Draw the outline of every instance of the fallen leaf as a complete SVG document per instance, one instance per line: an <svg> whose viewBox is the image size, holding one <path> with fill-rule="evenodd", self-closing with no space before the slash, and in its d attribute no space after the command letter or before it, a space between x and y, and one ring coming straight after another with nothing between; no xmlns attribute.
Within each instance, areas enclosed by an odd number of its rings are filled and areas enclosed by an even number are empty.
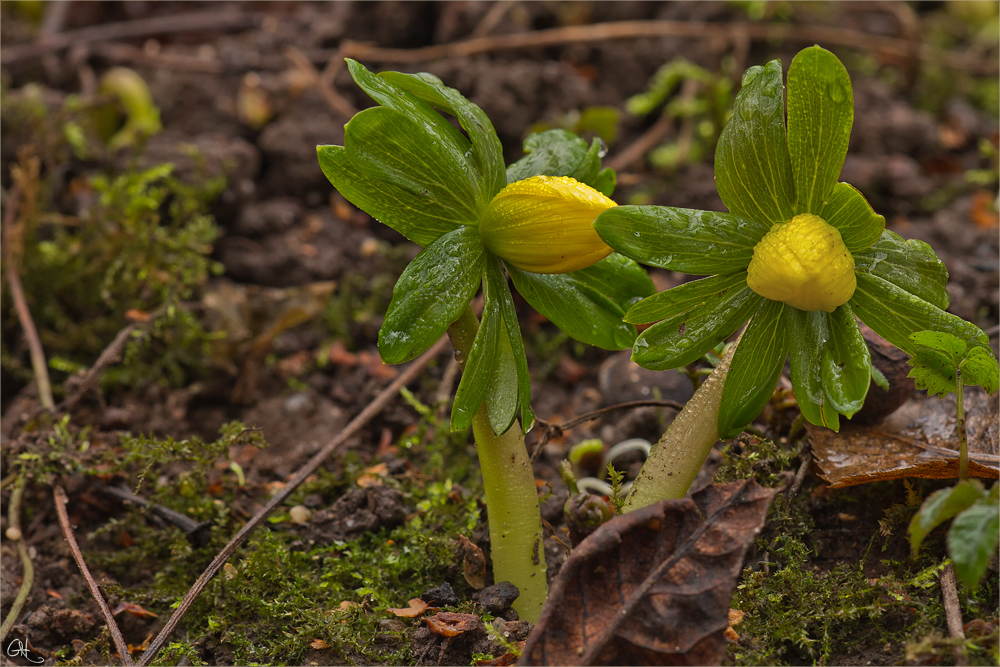
<svg viewBox="0 0 1000 667"><path fill-rule="evenodd" d="M831 489L871 482L913 477L930 478L952 478L958 476L958 458L954 396L944 399L929 399L911 400L881 422L871 425L843 422L839 434L819 426L806 425L820 477L829 483ZM998 434L998 403L979 387L965 387L965 401L969 454L969 475L990 479L1000 479L1000 438Z"/></svg>
<svg viewBox="0 0 1000 667"><path fill-rule="evenodd" d="M310 642L309 646L314 649L319 650L328 649L333 646L324 639L315 639Z"/></svg>
<svg viewBox="0 0 1000 667"><path fill-rule="evenodd" d="M979 190L973 194L969 215L975 224L982 228L989 228L997 226L1000 221L1000 216L996 209L995 196L986 190Z"/></svg>
<svg viewBox="0 0 1000 667"><path fill-rule="evenodd" d="M479 590L483 589L485 585L485 556L480 548L463 535L459 535L460 546L462 550L463 558L463 573L466 580L472 588Z"/></svg>
<svg viewBox="0 0 1000 667"><path fill-rule="evenodd" d="M734 642L738 642L740 638L733 628L733 626L741 623L745 615L743 611L736 609L730 608L728 614L728 626L725 631L724 635L727 640Z"/></svg>
<svg viewBox="0 0 1000 667"><path fill-rule="evenodd" d="M779 490L763 488L751 480L705 487L687 498L662 502L621 515L602 525L571 553L557 576L539 621L525 646L522 664L541 665L571 664L582 665L720 664L726 653L724 633L729 624L729 604L748 546L762 527L769 504Z"/></svg>
<svg viewBox="0 0 1000 667"><path fill-rule="evenodd" d="M508 652L500 656L489 660L478 660L474 663L479 666L507 667L516 664L521 655L521 652ZM515 642L515 646L522 652L525 643L524 641Z"/></svg>
<svg viewBox="0 0 1000 667"><path fill-rule="evenodd" d="M125 602L121 602L112 613L116 615L124 611L138 618L157 618L158 615L145 609L140 605L133 603Z"/></svg>
<svg viewBox="0 0 1000 667"><path fill-rule="evenodd" d="M413 618L421 615L428 607L428 603L419 598L409 599L407 608L389 608L385 611L399 617Z"/></svg>
<svg viewBox="0 0 1000 667"><path fill-rule="evenodd" d="M479 617L475 615L451 612L440 612L432 616L423 618L425 622L432 633L446 637L453 637L467 631L479 628L484 629L482 622Z"/></svg>

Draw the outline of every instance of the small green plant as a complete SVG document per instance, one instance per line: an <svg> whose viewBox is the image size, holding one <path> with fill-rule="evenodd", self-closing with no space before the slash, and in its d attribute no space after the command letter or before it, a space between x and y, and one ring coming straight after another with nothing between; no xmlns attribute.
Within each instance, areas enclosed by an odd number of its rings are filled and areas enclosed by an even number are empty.
<svg viewBox="0 0 1000 667"><path fill-rule="evenodd" d="M734 84L731 74L735 66L732 57L725 58L719 73L713 73L680 56L659 68L650 80L647 90L628 99L625 107L633 116L647 116L662 106L661 117L680 120L682 124L677 140L663 143L652 150L648 156L650 164L659 169L670 170L690 162L698 162L713 149L721 131L730 114ZM667 102L678 86L685 87L684 92Z"/></svg>
<svg viewBox="0 0 1000 667"><path fill-rule="evenodd" d="M947 539L947 550L954 564L957 577L970 588L978 585L997 550L1000 521L999 483L987 492L979 481L968 479L968 452L963 395L965 385L980 385L989 393L994 393L1000 384L998 365L992 354L980 347L969 348L965 342L950 334L933 331L920 331L910 335L916 354L907 362L913 367L909 374L914 380L916 387L943 398L954 392L956 399L957 434L959 441L959 481L956 486L939 490L928 497L912 520L909 529L912 550L915 555L928 533L940 524L954 517Z"/></svg>
<svg viewBox="0 0 1000 667"><path fill-rule="evenodd" d="M679 368L702 356L748 321L747 328L654 449L630 493L627 508L641 507L663 498L683 496L715 441L735 437L769 402L787 357L791 356L791 378L800 409L809 422L838 430L840 414L850 417L862 407L872 377L877 381L856 317L909 354L916 350L908 334L930 327L953 335L992 358L985 332L948 312L947 271L926 243L905 240L884 228L884 220L851 185L837 182L847 150L853 118L853 95L848 72L833 54L815 45L798 53L788 72L788 118L786 127L781 64L778 60L746 70L731 119L720 134L714 168L719 194L730 213L651 206L621 206L604 211L593 224L603 239L619 252L645 264L707 277L649 297L631 308L624 319L630 323L654 323L636 339L632 357L639 365L658 370Z"/></svg>
<svg viewBox="0 0 1000 667"><path fill-rule="evenodd" d="M616 205L609 197L615 185L614 171L600 168L601 142L586 143L563 129L528 136L525 158L505 168L499 140L484 112L432 75L385 72L375 75L353 60L347 62L356 83L381 106L358 112L345 127L344 146L318 146L318 159L323 172L346 199L424 248L398 280L378 338L379 352L386 363L403 363L422 353L447 331L464 371L452 406L451 425L455 431L472 426L479 454L488 511L495 579L512 581L521 593L514 607L524 619L536 621L547 592L537 493L521 430L533 426L528 365L507 277L532 306L577 340L609 349L628 347L635 341L636 329L621 319L630 305L654 291L649 277L635 262L611 251L590 225L600 212ZM469 303L483 285L483 323L474 316ZM438 112L456 116L464 134Z"/></svg>
<svg viewBox="0 0 1000 667"><path fill-rule="evenodd" d="M125 348L126 364L109 369L102 379L103 387L140 385L155 377L178 385L204 365L210 336L193 312L180 304L193 297L213 273L221 272L221 266L209 258L219 231L207 207L225 184L220 177L193 186L174 177L172 164L163 164L144 170L129 170L117 176L94 175L84 185L93 202L76 218L53 215L41 209L44 189L40 183L34 199L26 207L19 230L20 262L22 278L51 368L64 375L91 365L129 319L156 317L145 336L133 338ZM7 353L19 327L6 306L3 321L3 371L25 381L31 376L17 355ZM3 293L5 307L10 298Z"/></svg>

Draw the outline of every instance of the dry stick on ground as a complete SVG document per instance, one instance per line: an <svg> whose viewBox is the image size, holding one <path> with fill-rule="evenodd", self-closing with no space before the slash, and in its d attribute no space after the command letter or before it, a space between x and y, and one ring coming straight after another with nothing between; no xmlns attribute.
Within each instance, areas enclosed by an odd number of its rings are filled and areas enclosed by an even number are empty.
<svg viewBox="0 0 1000 667"><path fill-rule="evenodd" d="M561 435L563 431L571 428L581 423L595 419L606 413L618 410L649 406L670 407L679 410L683 409L683 405L676 401L665 399L649 399L622 403L591 411L559 424L555 424L536 417L536 422L541 430L541 435L531 454L530 461L534 463L545 444L553 437Z"/></svg>
<svg viewBox="0 0 1000 667"><path fill-rule="evenodd" d="M43 408L51 410L55 407L48 375L46 358L26 300L14 256L14 247L22 244L12 242L12 228L16 219L18 201L21 189L19 184L15 183L9 193L6 210L2 222L2 240L8 287L13 298L18 319L28 344L40 401Z"/></svg>
<svg viewBox="0 0 1000 667"><path fill-rule="evenodd" d="M661 117L641 136L621 152L609 159L604 166L619 171L626 169L642 158L665 138L673 124L674 118L663 112ZM694 99L701 87L700 81L689 80L684 83L680 98L685 103L689 102Z"/></svg>
<svg viewBox="0 0 1000 667"><path fill-rule="evenodd" d="M954 568L952 563L947 563L940 576L940 582L944 607L949 635L957 643L953 647L954 665L959 666L964 666L969 664L964 645L965 638L957 590Z"/></svg>
<svg viewBox="0 0 1000 667"><path fill-rule="evenodd" d="M215 574L275 508L287 499L301 483L363 426L384 408L398 394L400 389L417 377L430 360L438 356L448 344L448 339L445 335L426 352L413 362L341 431L304 465L291 480L256 513L252 519L245 524L213 560L191 588L164 626L136 664L141 667L149 664L162 647L191 606Z"/></svg>
<svg viewBox="0 0 1000 667"><path fill-rule="evenodd" d="M499 50L552 46L570 43L660 37L721 38L730 39L779 40L845 46L864 51L873 51L902 59L913 57L913 46L910 41L846 29L820 26L735 22L727 23L701 23L674 21L623 21L578 26L571 26L531 32L489 37L479 37L452 43L412 49L381 48L370 44L344 40L341 45L343 56L385 63L414 63L459 56L467 56ZM983 58L946 52L921 44L917 53L925 61L937 61L951 68L982 74L994 74L997 68L994 62L983 63Z"/></svg>
<svg viewBox="0 0 1000 667"><path fill-rule="evenodd" d="M106 368L122 359L123 350L133 331L141 327L141 323L131 323L121 330L114 339L102 352L94 364L87 372L74 392L58 406L59 411L69 410L90 390L94 387Z"/></svg>
<svg viewBox="0 0 1000 667"><path fill-rule="evenodd" d="M17 479L17 483L10 496L8 510L8 521L7 538L11 541L16 541L18 553L21 559L23 572L21 586L8 614L0 629L0 642L3 642L17 619L29 596L33 583L34 570L30 556L25 545L24 538L20 526L20 506L28 477L22 472Z"/></svg>
<svg viewBox="0 0 1000 667"><path fill-rule="evenodd" d="M115 620L113 615L89 570L73 534L66 509L67 495L61 486L57 486L54 490L55 505L61 527L74 559L83 576L92 595L99 607L124 665L130 667L134 665L128 650L128 646Z"/></svg>
<svg viewBox="0 0 1000 667"><path fill-rule="evenodd" d="M326 70L321 74L306 55L294 46L287 46L284 51L284 55L295 66L309 73L317 89L328 105L334 113L347 119L352 117L358 112L355 108L335 91L332 84L333 78L336 74L336 70L332 71L332 75L328 75ZM343 58L338 59L342 65ZM327 69L331 68L328 63Z"/></svg>
<svg viewBox="0 0 1000 667"><path fill-rule="evenodd" d="M221 11L216 9L98 25L58 34L45 36L31 43L9 47L0 51L0 59L7 65L31 59L80 43L138 38L156 34L176 33L251 28L260 22L260 15L227 8Z"/></svg>

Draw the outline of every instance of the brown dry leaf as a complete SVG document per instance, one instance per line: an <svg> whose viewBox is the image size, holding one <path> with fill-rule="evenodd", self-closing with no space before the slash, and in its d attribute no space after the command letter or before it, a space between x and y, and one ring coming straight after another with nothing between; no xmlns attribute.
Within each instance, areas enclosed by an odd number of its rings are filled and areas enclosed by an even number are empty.
<svg viewBox="0 0 1000 667"><path fill-rule="evenodd" d="M484 589L485 584L485 557L482 550L463 535L459 535L460 546L463 553L463 573L466 580L473 589L478 590Z"/></svg>
<svg viewBox="0 0 1000 667"><path fill-rule="evenodd" d="M479 617L475 615L451 612L440 612L432 616L423 618L432 633L446 637L453 637L467 631L484 627Z"/></svg>
<svg viewBox="0 0 1000 667"><path fill-rule="evenodd" d="M478 660L474 663L478 666L507 667L516 664L521 655L525 642L521 641L515 643L515 647L517 647L519 652L509 652L490 660Z"/></svg>
<svg viewBox="0 0 1000 667"><path fill-rule="evenodd" d="M150 611L146 610L140 605L133 603L125 602L121 602L112 613L116 615L124 611L138 618L158 618L157 614Z"/></svg>
<svg viewBox="0 0 1000 667"><path fill-rule="evenodd" d="M364 473L357 478L356 482L359 487L365 488L370 486L379 485L383 482L382 478L388 474L388 467L386 463L380 463L364 470Z"/></svg>
<svg viewBox="0 0 1000 667"><path fill-rule="evenodd" d="M871 425L862 425L844 421L839 433L812 425L807 425L814 458L820 471L818 475L834 489L869 482L913 477L932 478L950 478L958 476L958 459L954 399L953 395L945 399L911 400L881 422ZM1000 478L1000 450L998 434L998 402L979 387L966 387L965 400L969 454L969 475L990 479Z"/></svg>
<svg viewBox="0 0 1000 667"><path fill-rule="evenodd" d="M407 608L389 608L385 611L399 617L414 618L424 613L424 612L428 607L428 603L419 598L409 599Z"/></svg>
<svg viewBox="0 0 1000 667"><path fill-rule="evenodd" d="M309 645L312 649L319 650L328 649L333 646L324 639L314 639Z"/></svg>
<svg viewBox="0 0 1000 667"><path fill-rule="evenodd" d="M599 528L572 552L557 576L540 619L525 646L522 665L585 665L720 664L726 653L724 632L729 625L729 605L746 550L763 525L768 506L779 490L761 487L751 480L724 485L708 485L688 498L665 501L616 517Z"/></svg>

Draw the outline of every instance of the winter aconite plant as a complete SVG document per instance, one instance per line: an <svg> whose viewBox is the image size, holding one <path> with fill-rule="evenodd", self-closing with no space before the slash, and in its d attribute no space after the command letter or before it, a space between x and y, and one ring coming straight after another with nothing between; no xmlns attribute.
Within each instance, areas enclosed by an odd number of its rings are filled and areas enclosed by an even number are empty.
<svg viewBox="0 0 1000 667"><path fill-rule="evenodd" d="M632 359L650 369L671 369L695 361L750 320L733 353L725 358L651 454L628 499L628 507L643 506L664 497L682 497L717 438L732 438L760 413L770 399L788 356L791 360L791 379L801 412L809 422L838 430L840 414L849 417L862 407L871 379L885 383L872 366L856 317L910 355L916 351L909 334L930 328L949 334L992 357L985 332L948 312L947 271L928 245L884 230L884 221L853 186L838 181L853 124L853 92L847 71L833 54L815 45L800 52L789 67L786 123L781 63L777 60L746 70L731 118L719 137L715 160L716 184L728 213L653 206L621 206L604 211L593 224L603 239L619 252L644 264L708 277L659 293L633 306L625 316L628 323L653 323L635 342ZM717 430L706 429L705 421L717 423Z"/></svg>
<svg viewBox="0 0 1000 667"><path fill-rule="evenodd" d="M528 137L525 158L505 168L500 142L483 111L432 75L384 72L376 76L355 61L347 61L357 84L380 105L357 113L344 128L344 146L318 146L319 164L331 182L347 200L424 248L400 276L378 338L379 352L386 363L403 363L424 352L447 331L464 370L452 409L452 428L473 427L484 481L495 579L513 582L522 593L514 605L521 617L535 622L547 593L544 553L536 487L521 432L533 424L527 361L507 277L529 303L575 339L613 350L633 345L636 329L621 319L628 307L655 291L645 271L632 260L616 253L598 236L590 223L602 212L617 205L607 197L616 185L613 171L600 169L601 143L587 144L567 131L555 130ZM478 322L469 305L482 284L483 320ZM464 133L455 127L439 111L456 117Z"/></svg>

